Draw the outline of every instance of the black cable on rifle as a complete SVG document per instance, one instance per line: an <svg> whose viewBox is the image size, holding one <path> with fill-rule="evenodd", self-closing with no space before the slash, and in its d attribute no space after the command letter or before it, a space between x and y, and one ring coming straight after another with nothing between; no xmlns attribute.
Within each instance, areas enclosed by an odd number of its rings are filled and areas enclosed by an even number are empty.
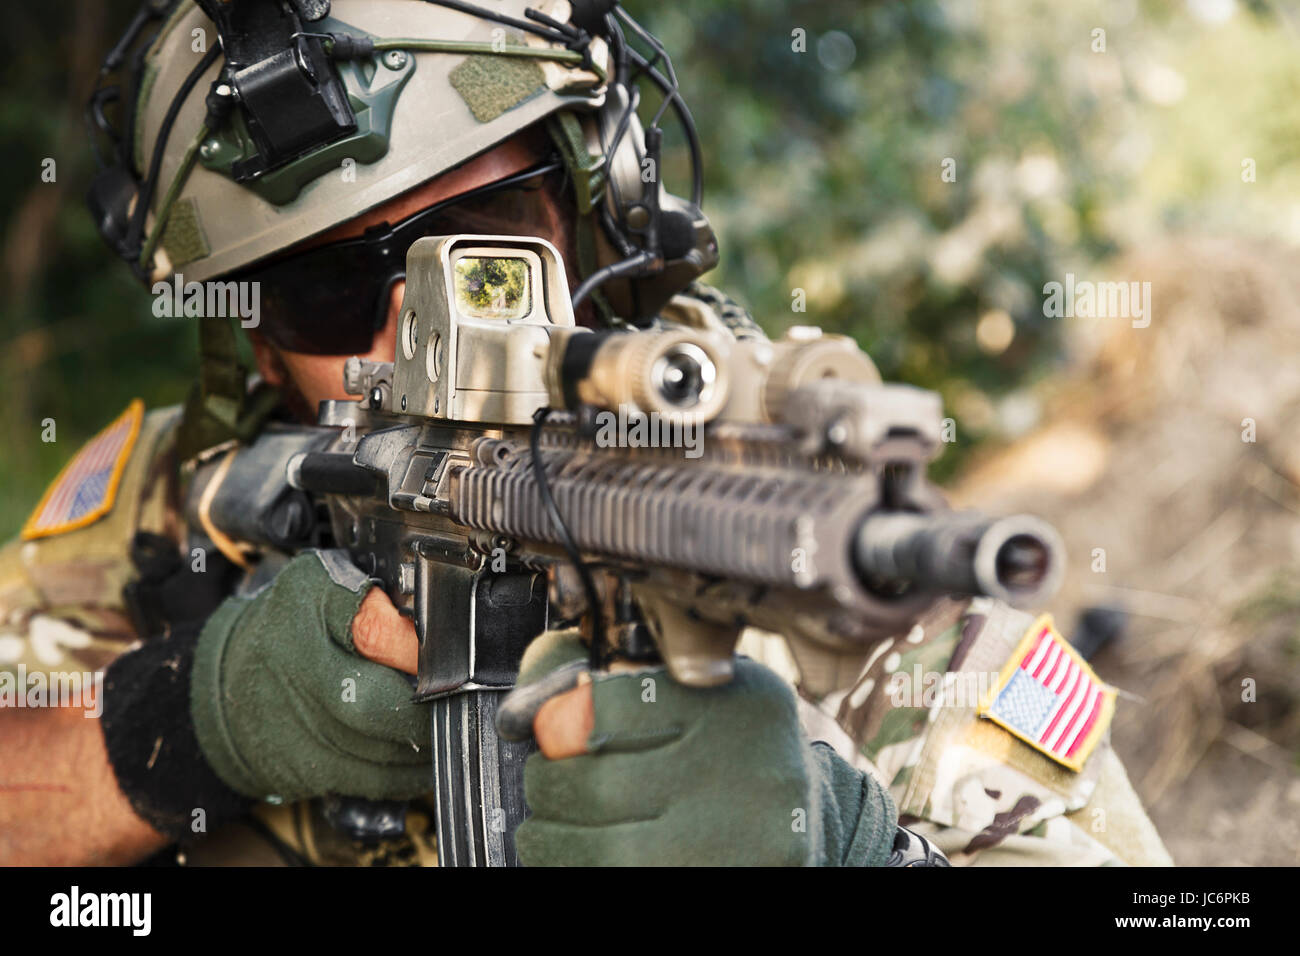
<svg viewBox="0 0 1300 956"><path fill-rule="evenodd" d="M590 570L584 561L555 501L540 453L540 440L543 424L552 411L549 407L542 407L534 415L534 423L530 436L531 463L542 501L551 522L556 530L566 554L578 573L588 602L592 625L592 639L589 664L593 672L604 666L605 636L602 608Z"/></svg>

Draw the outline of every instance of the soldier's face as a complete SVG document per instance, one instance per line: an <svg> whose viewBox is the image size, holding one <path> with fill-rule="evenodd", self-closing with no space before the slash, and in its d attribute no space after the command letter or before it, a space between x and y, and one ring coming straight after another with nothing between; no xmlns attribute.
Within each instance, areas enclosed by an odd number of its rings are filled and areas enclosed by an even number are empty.
<svg viewBox="0 0 1300 956"><path fill-rule="evenodd" d="M394 223L428 207L479 186L492 183L536 165L543 154L545 144L533 133L525 133L397 198L313 239L303 250L361 235L367 227L383 222ZM265 381L285 389L292 408L301 418L314 419L319 401L348 398L341 388L344 361L354 353L339 355L306 354L277 347L259 333L249 333L259 370ZM572 257L575 242L570 212L554 201L541 204L536 221L505 224L493 230L502 233L539 236L549 240L566 256L571 285L578 281ZM373 337L370 350L359 355L364 359L386 362L394 361L397 326L405 283L399 280L390 291L386 323Z"/></svg>
<svg viewBox="0 0 1300 956"><path fill-rule="evenodd" d="M288 390L291 405L299 417L314 418L316 408L322 400L348 398L342 388L343 365L349 356L299 353L281 349L271 345L260 337L253 337L253 346L259 370L265 380L271 384ZM390 362L395 358L396 329L405 283L400 281L393 287L385 326L375 334L370 351L359 356L373 361Z"/></svg>

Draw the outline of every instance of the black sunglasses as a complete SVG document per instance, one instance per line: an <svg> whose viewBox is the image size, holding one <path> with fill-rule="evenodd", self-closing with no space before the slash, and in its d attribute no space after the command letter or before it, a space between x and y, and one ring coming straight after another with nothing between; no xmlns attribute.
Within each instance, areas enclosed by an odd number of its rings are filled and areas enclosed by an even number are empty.
<svg viewBox="0 0 1300 956"><path fill-rule="evenodd" d="M304 251L238 272L236 280L260 283L261 332L278 347L295 352L336 355L365 353L371 349L375 332L385 325L393 284L405 278L406 253L416 240L427 236L477 232L515 234L521 225L539 221L546 177L564 170L562 160L553 158L520 172L439 202L394 224L378 223L359 236Z"/></svg>

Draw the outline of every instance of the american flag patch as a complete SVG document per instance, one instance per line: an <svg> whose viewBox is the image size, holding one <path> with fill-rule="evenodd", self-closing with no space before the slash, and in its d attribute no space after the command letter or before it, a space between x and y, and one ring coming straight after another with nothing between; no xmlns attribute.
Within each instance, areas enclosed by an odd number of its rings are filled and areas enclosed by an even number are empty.
<svg viewBox="0 0 1300 956"><path fill-rule="evenodd" d="M47 491L21 531L24 541L87 526L109 512L113 505L117 490L142 422L144 405L136 398L120 416L83 447L63 469Z"/></svg>
<svg viewBox="0 0 1300 956"><path fill-rule="evenodd" d="M1110 723L1117 693L1099 680L1090 667L1056 630L1050 615L1043 615L1031 627L1000 674L997 683L978 708L979 714L992 720L1048 757L1078 772Z"/></svg>

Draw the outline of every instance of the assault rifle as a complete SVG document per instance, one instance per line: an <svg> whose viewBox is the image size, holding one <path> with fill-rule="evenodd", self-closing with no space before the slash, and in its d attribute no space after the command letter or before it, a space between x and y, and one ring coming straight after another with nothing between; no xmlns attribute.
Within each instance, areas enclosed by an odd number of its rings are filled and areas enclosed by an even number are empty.
<svg viewBox="0 0 1300 956"><path fill-rule="evenodd" d="M531 238L459 235L419 239L411 248L394 363L348 360L344 389L358 400L323 402L317 427L272 425L253 444L202 463L189 496L192 522L235 544L286 553L311 545L343 546L415 623L420 642L417 699L431 704L439 857L446 866L515 863L514 830L525 814L521 776L537 694L507 700L525 645L545 629L578 621L598 667L615 658L663 661L675 679L697 687L729 681L740 631L750 626L785 635L805 687L816 695L849 685L875 641L903 631L940 594L989 595L1017 605L1037 603L1056 587L1064 552L1053 529L1031 516L992 518L948 511L924 471L941 446L941 405L935 393L882 382L874 366L849 338L796 327L779 341L737 340L700 313L679 309L684 324L639 331L593 331L576 327L561 259L549 242Z"/></svg>

